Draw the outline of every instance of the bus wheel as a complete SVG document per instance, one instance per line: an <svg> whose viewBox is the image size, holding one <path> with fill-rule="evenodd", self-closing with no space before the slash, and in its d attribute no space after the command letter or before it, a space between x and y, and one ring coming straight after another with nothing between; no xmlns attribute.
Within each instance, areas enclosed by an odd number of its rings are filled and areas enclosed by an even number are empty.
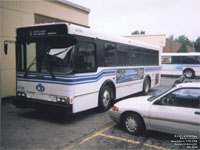
<svg viewBox="0 0 200 150"><path fill-rule="evenodd" d="M105 112L103 111L107 111L111 106L112 102L112 95L111 97L112 90L109 86L105 85L107 86L102 87L100 91L99 100L99 107L100 111Z"/></svg>
<svg viewBox="0 0 200 150"><path fill-rule="evenodd" d="M186 78L193 79L195 75L193 70L189 69L185 69L187 70L184 70L184 75L185 73Z"/></svg>
<svg viewBox="0 0 200 150"><path fill-rule="evenodd" d="M150 82L149 78L145 78L143 85L143 92L141 92L145 95L148 94L148 93L150 89Z"/></svg>

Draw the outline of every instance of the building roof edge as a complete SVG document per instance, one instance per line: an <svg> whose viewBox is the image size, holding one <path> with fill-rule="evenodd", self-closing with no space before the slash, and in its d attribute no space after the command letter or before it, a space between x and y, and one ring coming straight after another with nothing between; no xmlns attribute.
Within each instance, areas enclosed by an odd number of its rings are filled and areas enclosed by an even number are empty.
<svg viewBox="0 0 200 150"><path fill-rule="evenodd" d="M56 0L56 1L61 3L64 4L68 5L73 7L87 12L90 13L91 10L90 9L77 4L71 2L67 0Z"/></svg>

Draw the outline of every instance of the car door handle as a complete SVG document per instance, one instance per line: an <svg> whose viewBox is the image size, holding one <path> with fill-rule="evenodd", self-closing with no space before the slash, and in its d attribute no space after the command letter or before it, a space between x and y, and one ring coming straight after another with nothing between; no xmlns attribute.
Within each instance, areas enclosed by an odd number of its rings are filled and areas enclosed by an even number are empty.
<svg viewBox="0 0 200 150"><path fill-rule="evenodd" d="M200 112L195 112L196 115L200 115Z"/></svg>

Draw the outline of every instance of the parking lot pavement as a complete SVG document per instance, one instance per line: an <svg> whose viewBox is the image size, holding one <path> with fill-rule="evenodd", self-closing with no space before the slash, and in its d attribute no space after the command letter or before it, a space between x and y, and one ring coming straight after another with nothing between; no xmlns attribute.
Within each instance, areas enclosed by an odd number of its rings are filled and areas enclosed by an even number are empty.
<svg viewBox="0 0 200 150"><path fill-rule="evenodd" d="M181 145L177 145L173 142L172 141L176 140L174 136L174 135L164 133L156 132L151 131L146 134L142 136L134 136L127 133L118 125L114 124L110 125L104 129L94 133L82 140L72 145L65 148L65 150L69 149L74 150L81 149L85 149L90 150L95 149L99 150L100 149L111 149L115 150L120 149L155 149L159 150L180 149L186 149L186 146Z"/></svg>
<svg viewBox="0 0 200 150"><path fill-rule="evenodd" d="M38 150L42 149L61 149L65 150L70 149L74 150L85 149L98 150L109 149L113 150L120 149L156 149L160 150L173 149L185 149L185 146L176 145L172 140L174 139L174 135L157 132L150 131L146 135L140 136L134 136L127 133L118 125L117 125L108 117L108 112L100 113L95 109L89 110L75 115L67 116L56 112L48 111L38 111L31 109L19 109L15 107L9 103L2 105L2 144L1 149L5 150L18 149ZM161 81L161 85L151 90L151 93L160 90L164 90L170 87L176 78L167 77L163 77ZM192 81L196 81L199 82L199 78Z"/></svg>

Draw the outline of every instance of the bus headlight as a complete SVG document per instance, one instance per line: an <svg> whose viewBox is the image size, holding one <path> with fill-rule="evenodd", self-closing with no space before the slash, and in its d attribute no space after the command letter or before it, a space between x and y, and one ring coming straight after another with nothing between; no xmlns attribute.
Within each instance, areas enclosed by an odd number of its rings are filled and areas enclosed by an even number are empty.
<svg viewBox="0 0 200 150"><path fill-rule="evenodd" d="M70 97L64 97L66 98L62 97L56 97L56 102L68 104L71 104L72 100L71 101Z"/></svg>
<svg viewBox="0 0 200 150"><path fill-rule="evenodd" d="M24 92L17 92L17 96L19 96L26 97L26 93Z"/></svg>

